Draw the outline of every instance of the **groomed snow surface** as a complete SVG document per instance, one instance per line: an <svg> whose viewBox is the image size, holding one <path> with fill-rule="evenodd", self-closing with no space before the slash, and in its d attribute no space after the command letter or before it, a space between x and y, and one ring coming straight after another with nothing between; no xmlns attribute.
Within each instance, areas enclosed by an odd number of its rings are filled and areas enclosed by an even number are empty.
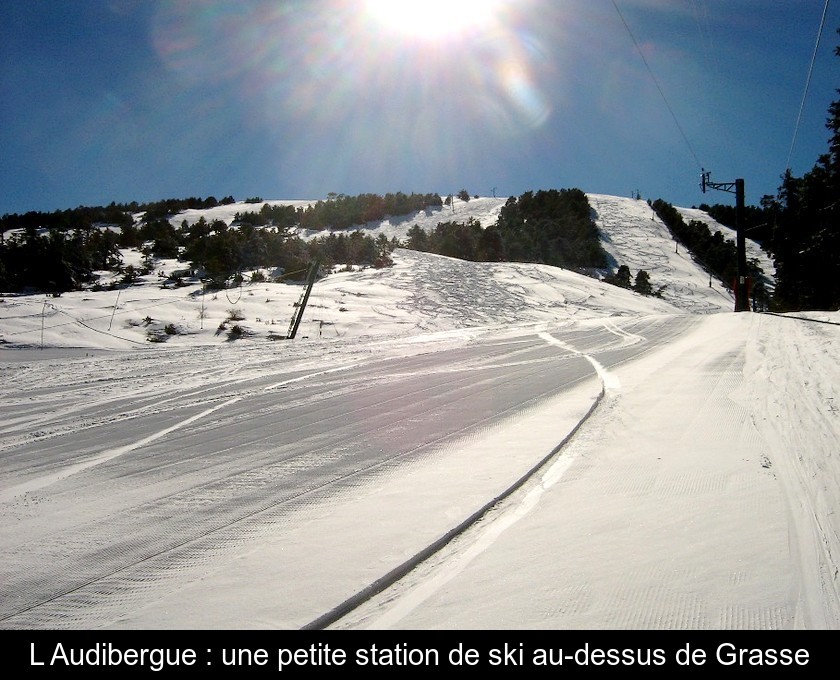
<svg viewBox="0 0 840 680"><path fill-rule="evenodd" d="M393 268L337 271L316 282L296 339L282 340L304 288L294 284L260 282L210 294L196 281L162 288L167 273L184 265L166 261L136 286L112 291L0 297L0 547L0 626L9 629L265 629L606 629L747 630L840 628L840 312L785 315L734 313L731 295L676 246L644 200L589 195L605 246L617 263L648 271L662 298L644 297L556 267L516 263L473 263L399 249ZM365 232L402 238L412 225L475 217L486 227L505 201L483 197L404 220L366 225ZM233 217L194 210L181 219ZM234 315L245 332L238 340L228 336Z"/></svg>

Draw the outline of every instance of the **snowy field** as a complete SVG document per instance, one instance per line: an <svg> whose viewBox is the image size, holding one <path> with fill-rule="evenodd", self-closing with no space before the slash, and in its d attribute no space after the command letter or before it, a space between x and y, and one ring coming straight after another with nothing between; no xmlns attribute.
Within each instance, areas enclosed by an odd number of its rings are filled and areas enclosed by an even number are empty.
<svg viewBox="0 0 840 680"><path fill-rule="evenodd" d="M122 290L0 298L0 468L2 628L115 628L698 629L840 629L840 402L840 313L832 311L783 316L733 312L733 297L681 251L643 200L589 195L605 247L618 264L647 270L663 298L647 298L559 268L515 263L473 263L399 249L391 269L334 272L315 283L297 338L284 341L302 286L260 282L206 295L197 281L180 288L161 287L166 275L183 264L163 261L139 284ZM440 220L476 218L487 227L505 200L484 197L403 220L366 225L364 232L400 237L415 223L430 231ZM183 214L173 219L231 219L239 205ZM228 335L234 317L246 333L236 341Z"/></svg>

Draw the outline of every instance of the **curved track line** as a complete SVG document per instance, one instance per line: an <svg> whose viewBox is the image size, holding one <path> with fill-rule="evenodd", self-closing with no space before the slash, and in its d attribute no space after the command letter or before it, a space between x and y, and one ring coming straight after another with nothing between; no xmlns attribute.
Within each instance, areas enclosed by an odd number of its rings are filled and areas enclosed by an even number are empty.
<svg viewBox="0 0 840 680"><path fill-rule="evenodd" d="M596 360L544 332L537 335L548 343L585 358L593 365L602 383L602 389L591 406L581 419L554 449L508 488L437 540L389 572L323 615L303 626L300 630L323 630L396 583L473 526L493 509L545 469L540 482L505 516L491 523L475 544L459 557L453 567L420 585L414 593L377 620L378 625L389 625L398 621L447 582L456 576L476 557L487 549L500 536L534 508L544 492L558 482L573 459L554 460L596 410L607 392L620 389L620 381Z"/></svg>
<svg viewBox="0 0 840 680"><path fill-rule="evenodd" d="M608 370L592 356L582 353L571 346L555 338L548 333L540 333L539 337L548 343L562 348L584 358L593 366L602 382L604 390L612 392L620 389L621 385L617 376ZM611 330L607 327L610 332L615 332ZM639 336L631 336L638 338Z"/></svg>
<svg viewBox="0 0 840 680"><path fill-rule="evenodd" d="M523 486L559 453L595 411L606 393L602 390L581 420L555 448L510 487L487 503L461 523L428 546L330 611L301 627L301 630L323 630L351 612L365 602L394 584L474 525L491 510Z"/></svg>

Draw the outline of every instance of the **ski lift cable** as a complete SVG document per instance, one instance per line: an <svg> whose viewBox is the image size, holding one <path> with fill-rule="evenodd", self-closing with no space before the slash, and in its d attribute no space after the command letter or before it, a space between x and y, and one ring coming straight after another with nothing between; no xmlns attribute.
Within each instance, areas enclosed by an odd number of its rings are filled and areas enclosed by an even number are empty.
<svg viewBox="0 0 840 680"><path fill-rule="evenodd" d="M238 303L241 299L242 295L242 281L240 281L238 286L239 290L239 295L235 301L231 299L227 288L225 288L225 295L227 299L230 304L234 304Z"/></svg>
<svg viewBox="0 0 840 680"><path fill-rule="evenodd" d="M615 0L611 1L625 27L641 58L647 70L658 90L680 133L688 148L698 167L702 170L703 166L693 148L672 107L642 50L623 14L617 4Z"/></svg>
<svg viewBox="0 0 840 680"><path fill-rule="evenodd" d="M700 9L700 0L692 0L692 9L695 22L702 51L703 59L706 70L712 74L716 70L712 68L710 55L714 52L710 45L711 40L708 34L707 25L705 28L703 23L708 24L708 17L706 12Z"/></svg>
<svg viewBox="0 0 840 680"><path fill-rule="evenodd" d="M711 74L714 81L721 80L720 76L721 68L716 56L719 52L715 47L715 42L713 37L709 19L708 7L700 0L692 0L693 12L703 53L703 59L706 71ZM709 89L705 87L706 107L711 113L715 120L716 129L724 128L718 115L718 107L714 105Z"/></svg>
<svg viewBox="0 0 840 680"><path fill-rule="evenodd" d="M817 35L814 49L807 75L804 90L795 125L791 144L785 168L790 170L790 164L799 130L804 109L811 80L825 22L830 0L825 0L824 7Z"/></svg>

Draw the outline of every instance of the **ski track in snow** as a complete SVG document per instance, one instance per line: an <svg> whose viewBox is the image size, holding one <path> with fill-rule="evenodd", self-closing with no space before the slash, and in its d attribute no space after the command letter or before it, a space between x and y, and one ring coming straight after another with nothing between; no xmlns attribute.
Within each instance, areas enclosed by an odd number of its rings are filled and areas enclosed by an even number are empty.
<svg viewBox="0 0 840 680"><path fill-rule="evenodd" d="M617 370L627 384L610 394L556 458L558 466L498 507L433 560L338 622L334 628L497 628L730 629L837 629L837 533L830 506L837 501L840 475L832 459L838 445L838 421L825 422L826 412L832 417L834 371L822 377L815 391L803 379L821 350L837 355L840 328L815 328L767 317L728 316L712 320L714 332L690 335L661 352ZM792 371L774 359L786 355L766 345L798 339L804 362ZM780 400L766 401L768 372L797 392L798 405ZM799 427L776 431L777 423L791 423L790 410L806 412ZM808 426L822 431L817 450L806 450ZM719 349L712 356L698 350L711 340ZM687 363L693 367L689 373L668 370ZM795 530L788 556L788 526ZM657 389L637 390L652 380ZM712 498L715 507L697 512ZM730 522L745 529L731 534ZM715 554L712 563L701 556Z"/></svg>
<svg viewBox="0 0 840 680"><path fill-rule="evenodd" d="M475 263L405 250L395 251L393 268L335 273L315 284L298 343L263 343L271 333L284 333L302 288L283 284L249 284L230 294L201 295L197 285L159 291L153 300L138 292L69 293L47 301L34 296L5 297L0 306L1 450L5 483L0 498L6 521L7 570L26 558L25 538L15 535L15 522L28 521L45 537L54 528L38 525L39 507L66 500L68 477L125 460L146 447L179 446L238 414L246 399L311 381L338 397L354 389L326 379L376 359L412 356L485 338L537 336L564 355L586 359L600 378L606 397L572 441L522 491L486 515L470 532L382 597L360 608L336 627L429 626L429 610L437 627L486 627L495 610L510 611L506 625L535 627L706 628L840 628L840 534L834 512L840 501L840 357L838 327L767 316L740 315L749 328L714 316L733 309L733 297L672 241L667 230L644 201L587 194L606 249L616 263L648 271L654 289L664 286L661 299L645 298L555 267L520 263ZM308 461L255 461L249 469L224 468L236 455L232 441L215 463L228 476L216 484L199 451L183 454L194 486L117 510L43 546L51 558L67 560L66 594L27 615L27 593L14 593L23 627L114 625L153 593L176 592L207 577L212 561L229 562L249 540L259 546L284 520L265 491ZM610 350L645 343L641 320L682 314L708 317L716 347L705 346L701 334L623 365L606 367ZM527 571L545 564L538 554L509 577L510 595L494 591L493 560L529 553L515 542L519 534L539 540L544 508L565 521L550 530L558 539L557 554L542 557L563 563L550 579ZM475 219L492 224L506 199L483 198L363 227L365 234L402 237L414 223L430 231L441 221ZM120 441L94 443L42 466L32 450L58 450L64 435L109 428ZM694 517L689 512L713 497L756 534L731 544L715 513ZM706 543L724 551L717 567L702 562L703 546L681 546L681 512ZM233 307L243 312L253 340L231 344L218 327ZM147 346L147 315L155 328L172 321L185 331L162 346ZM98 543L84 532L101 521L132 534L119 544ZM241 204L179 215L175 220L231 219ZM734 240L734 234L698 210L679 208L686 219L700 219ZM467 581L479 585L487 573L486 593L473 591L470 608L457 600ZM637 545L674 547L661 563L640 554ZM671 514L655 533L645 518L648 505ZM319 520L323 509L304 498L294 502L298 513ZM180 545L157 533L163 523L193 538ZM787 551L776 541L789 530L793 576L784 583ZM576 493L599 504L590 517L577 514ZM500 366L530 361L514 347L506 347ZM713 466L699 466L689 458L699 441ZM616 549L625 550L626 564L592 569L593 560L609 565ZM448 370L454 375L487 369L489 361ZM30 583L49 577L47 566L32 564ZM580 537L581 530L613 538L613 545ZM750 255L769 268L769 259L749 240ZM173 521L169 514L178 505L197 513ZM224 518L201 517L204 508L224 507ZM558 340L556 329L574 331L574 343ZM768 544L778 551L767 563L757 564ZM271 416L273 406L247 416L254 422ZM73 555L98 555L97 565L72 560ZM636 502L638 522L630 523L624 514ZM657 420L656 410L675 413L671 421ZM640 389L654 380L662 395ZM138 516L149 518L148 526L136 532ZM606 329L611 341L586 330ZM294 617L270 619L283 628ZM641 455L627 458L622 444ZM244 516L236 500L248 498ZM319 460L341 454L322 450ZM108 361L95 360L105 347ZM348 498L358 490L347 481Z"/></svg>
<svg viewBox="0 0 840 680"><path fill-rule="evenodd" d="M409 586L398 596L387 593L384 597L388 603L373 621L364 623L367 629L380 629L393 627L435 593L464 571L470 563L492 546L495 541L537 507L543 494L557 484L575 459L574 455L557 455L536 474L537 479L523 496L510 503L503 503L492 511L473 529L467 530L476 535L468 539L468 545L464 548L449 549L442 558L434 561L430 572L423 576L414 587ZM546 343L583 357L592 364L601 381L604 392L612 396L620 389L620 382L614 374L606 369L593 357L578 350L548 333L538 333ZM623 338L631 338L633 342L640 340L639 336L620 331L613 323L609 331Z"/></svg>
<svg viewBox="0 0 840 680"><path fill-rule="evenodd" d="M793 543L800 556L804 588L801 594L806 628L840 628L840 526L832 519L840 502L840 415L838 387L840 383L840 326L780 319L772 317L758 317L749 343L745 371L749 379L747 386L738 396L739 402L759 405L752 421L769 443L764 464L778 476L787 500ZM822 603L829 603L824 611Z"/></svg>

